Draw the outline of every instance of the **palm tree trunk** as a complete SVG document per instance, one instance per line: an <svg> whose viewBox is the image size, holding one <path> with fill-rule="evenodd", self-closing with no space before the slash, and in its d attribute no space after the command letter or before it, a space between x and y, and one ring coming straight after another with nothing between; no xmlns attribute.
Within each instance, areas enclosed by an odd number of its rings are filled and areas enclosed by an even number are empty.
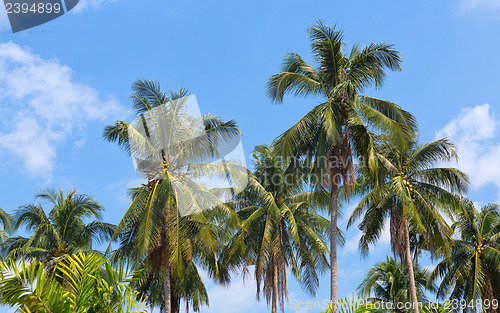
<svg viewBox="0 0 500 313"><path fill-rule="evenodd" d="M278 272L277 274L278 268L276 262L273 267L273 285L272 304L272 313L276 313L277 311L278 294L277 296L278 289Z"/></svg>
<svg viewBox="0 0 500 313"><path fill-rule="evenodd" d="M487 274L485 298L490 300L490 308L485 310L485 312L490 313L496 313L499 311L498 310L494 308L491 304L496 297L495 298L494 292L495 288L493 287L492 278L492 274L488 268L486 272Z"/></svg>
<svg viewBox="0 0 500 313"><path fill-rule="evenodd" d="M412 303L413 311L415 313L419 313L417 293L416 292L416 287L414 275L412 258L411 253L409 234L408 222L405 217L403 220L404 225L405 247L406 251L405 255L406 259L406 263L408 268L409 281L410 295Z"/></svg>
<svg viewBox="0 0 500 313"><path fill-rule="evenodd" d="M332 181L331 196L331 219L330 242L330 254L331 276L331 298L330 298L333 308L334 312L336 312L337 300L337 220L338 198L338 187L336 181Z"/></svg>
<svg viewBox="0 0 500 313"><path fill-rule="evenodd" d="M164 309L164 313L171 313L171 284L170 271L169 266L166 266L164 273L164 301L163 305Z"/></svg>

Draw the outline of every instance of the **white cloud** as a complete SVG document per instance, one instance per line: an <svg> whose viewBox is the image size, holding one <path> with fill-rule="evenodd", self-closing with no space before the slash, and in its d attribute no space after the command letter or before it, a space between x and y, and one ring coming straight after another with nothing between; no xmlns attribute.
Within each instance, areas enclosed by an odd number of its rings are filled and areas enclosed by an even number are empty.
<svg viewBox="0 0 500 313"><path fill-rule="evenodd" d="M359 241L363 235L362 231L358 229L354 235L349 239L347 239L345 244L342 250L343 255L354 254L359 252ZM370 246L370 250L374 249L378 246L390 244L390 222L388 218L384 222L384 227L375 246Z"/></svg>
<svg viewBox="0 0 500 313"><path fill-rule="evenodd" d="M468 15L475 14L482 19L488 17L498 19L500 18L500 0L460 0L458 3L458 10L460 14L464 15Z"/></svg>
<svg viewBox="0 0 500 313"><path fill-rule="evenodd" d="M443 128L436 133L436 137L455 137L459 136L463 141L470 142L474 142L480 140L492 138L494 136L496 127L498 123L493 114L490 114L490 108L489 104L484 104L479 106L463 108L458 117L452 120Z"/></svg>
<svg viewBox="0 0 500 313"><path fill-rule="evenodd" d="M90 121L101 120L116 114L122 116L123 112L114 97L109 96L102 98L95 89L75 80L73 71L67 66L60 64L58 60L51 60L43 59L29 50L14 43L10 42L0 44L0 113L2 117L0 121L0 148L1 156L13 156L21 162L26 172L31 175L48 178L53 170L57 155L57 147L69 139L72 139L82 144L82 138L74 138L79 131L81 132Z"/></svg>
<svg viewBox="0 0 500 313"><path fill-rule="evenodd" d="M338 223L339 227L343 227L347 226L348 221L357 205L356 201L352 201L352 203L349 203L347 207L341 209L341 215L339 216Z"/></svg>
<svg viewBox="0 0 500 313"><path fill-rule="evenodd" d="M386 219L384 223L384 227L380 236L379 242L377 243L382 244L390 244L391 239L390 226L390 220L388 219Z"/></svg>
<svg viewBox="0 0 500 313"><path fill-rule="evenodd" d="M135 188L147 183L147 180L143 178L136 178L132 179L125 179L111 184L106 188L109 192L115 195L115 200L121 203L129 205L131 203L131 199L128 195L128 190L131 188Z"/></svg>
<svg viewBox="0 0 500 313"><path fill-rule="evenodd" d="M96 9L101 7L105 4L112 2L114 2L117 0L80 0L78 4L72 11L73 12L78 13L86 9L91 8L96 8Z"/></svg>
<svg viewBox="0 0 500 313"><path fill-rule="evenodd" d="M453 119L444 127L435 133L436 140L443 137L448 137L457 144L460 159L458 165L458 167L469 175L471 180L472 188L476 190L491 183L497 187L500 195L500 139L498 136L498 127L500 124L497 116L492 112L489 104L484 104L471 107L464 108L457 117Z"/></svg>
<svg viewBox="0 0 500 313"><path fill-rule="evenodd" d="M463 12L479 9L496 9L496 10L500 9L500 0L461 0L460 5L460 10Z"/></svg>
<svg viewBox="0 0 500 313"><path fill-rule="evenodd" d="M422 269L428 271L430 273L434 270L436 266L435 265L431 263L432 264L430 264L423 266L422 265Z"/></svg>
<svg viewBox="0 0 500 313"><path fill-rule="evenodd" d="M13 313L18 312L16 307L10 307L4 306L0 306L0 308L1 308L3 312L8 313Z"/></svg>
<svg viewBox="0 0 500 313"><path fill-rule="evenodd" d="M349 239L347 239L343 248L342 251L344 255L350 254L354 254L358 251L359 245L359 241L361 238L363 233L359 230L358 230L356 234Z"/></svg>
<svg viewBox="0 0 500 313"><path fill-rule="evenodd" d="M250 313L263 312L267 311L265 300L262 296L260 303L256 301L256 283L253 274L249 274L244 281L242 276L234 277L232 282L227 288L222 286L216 285L207 288L210 304L209 308L205 307L201 309L201 313L208 313L212 312L221 313L232 313L240 311L244 311ZM206 274L203 273L205 284L208 282ZM253 273L253 268L250 268L250 273Z"/></svg>

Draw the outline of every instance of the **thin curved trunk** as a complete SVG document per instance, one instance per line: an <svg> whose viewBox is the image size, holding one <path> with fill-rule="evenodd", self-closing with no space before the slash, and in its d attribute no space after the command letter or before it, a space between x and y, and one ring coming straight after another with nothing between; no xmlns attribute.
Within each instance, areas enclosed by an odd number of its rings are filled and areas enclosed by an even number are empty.
<svg viewBox="0 0 500 313"><path fill-rule="evenodd" d="M171 280L169 266L167 265L165 270L164 273L164 301L163 305L164 309L163 313L171 313Z"/></svg>
<svg viewBox="0 0 500 313"><path fill-rule="evenodd" d="M409 234L408 222L405 217L403 220L404 226L405 248L405 252L406 264L408 268L409 281L410 295L412 303L413 311L415 313L419 313L418 300L416 291L415 276L414 278L413 264L411 254Z"/></svg>
<svg viewBox="0 0 500 313"><path fill-rule="evenodd" d="M331 276L331 296L330 300L333 305L334 312L336 312L337 300L337 220L338 198L338 187L336 181L332 181L331 200L331 219L330 242L330 254Z"/></svg>

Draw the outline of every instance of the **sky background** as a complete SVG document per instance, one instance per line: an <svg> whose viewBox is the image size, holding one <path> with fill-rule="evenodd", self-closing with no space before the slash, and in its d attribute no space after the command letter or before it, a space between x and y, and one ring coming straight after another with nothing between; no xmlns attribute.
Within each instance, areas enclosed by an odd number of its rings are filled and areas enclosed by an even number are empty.
<svg viewBox="0 0 500 313"><path fill-rule="evenodd" d="M268 144L319 102L315 99L286 97L283 105L273 105L266 96L265 83L269 76L278 72L283 55L295 51L310 62L310 42L306 31L318 18L344 29L347 50L355 43L362 45L385 42L394 44L404 57L403 72L389 73L383 88L365 90L365 94L390 100L413 113L418 119L422 143L447 136L458 144L461 159L458 166L471 176L472 186L469 197L480 205L500 201L500 41L500 0L388 1L307 1L303 0L257 1L173 1L81 0L75 10L51 22L23 32L12 34L4 8L0 10L0 205L7 213L34 201L34 195L48 187L61 188L66 191L75 186L82 193L93 195L105 206L104 220L117 223L128 206L127 188L139 185L141 181L135 174L130 158L115 145L102 140L103 127L119 119L129 121L133 118L129 96L131 84L138 79L158 80L165 91L183 86L196 95L202 113L211 113L226 119L235 119L244 133L242 140L247 157L256 144ZM354 228L346 232L347 243L339 252L339 297L351 296L370 267L390 254L388 231L366 259L356 250L360 232ZM229 288L218 287L206 279L211 305L201 312L267 312L265 302L256 302L253 276L244 281L236 275ZM297 301L321 301L329 297L329 278L326 274L321 280L316 300L305 294L293 278L289 278L289 299ZM348 216L356 199L344 206L344 215ZM286 312L320 312L297 309L288 306ZM429 260L422 260L422 265L432 268ZM339 223L345 228L345 219Z"/></svg>

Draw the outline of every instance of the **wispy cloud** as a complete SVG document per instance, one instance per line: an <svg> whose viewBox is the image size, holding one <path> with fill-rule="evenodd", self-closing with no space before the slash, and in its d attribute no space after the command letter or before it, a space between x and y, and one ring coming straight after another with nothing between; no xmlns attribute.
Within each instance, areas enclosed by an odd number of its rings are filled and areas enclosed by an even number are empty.
<svg viewBox="0 0 500 313"><path fill-rule="evenodd" d="M497 158L500 154L500 139L497 135L500 122L498 118L492 110L489 104L484 104L471 107L464 108L457 117L452 120L435 134L436 139L444 137L448 137L454 141L457 145L460 158L458 167L464 171L470 176L472 186L475 190L492 183L497 189L500 198L500 163Z"/></svg>
<svg viewBox="0 0 500 313"><path fill-rule="evenodd" d="M128 190L131 188L135 188L139 187L143 184L147 183L147 180L142 178L137 177L133 179L125 179L111 184L107 186L107 190L111 193L115 195L115 200L122 204L130 204L131 200L128 194ZM132 161L130 167L132 170Z"/></svg>
<svg viewBox="0 0 500 313"><path fill-rule="evenodd" d="M57 158L58 146L64 143L69 138L81 143L82 137L74 138L75 133L84 129L87 124L93 120L102 120L111 115L123 116L123 111L114 97L110 96L103 97L93 88L74 79L74 72L68 67L55 60L44 59L25 48L11 42L0 44L0 113L2 117L0 124L0 150L2 158L12 156L21 163L27 174L46 178L50 176Z"/></svg>
<svg viewBox="0 0 500 313"><path fill-rule="evenodd" d="M363 234L361 230L357 230L356 233L346 240L345 244L342 250L343 255L355 254L359 252L359 242ZM384 226L382 231L377 242L374 247L370 247L371 251L377 246L384 246L390 244L390 223L387 218L384 222Z"/></svg>
<svg viewBox="0 0 500 313"><path fill-rule="evenodd" d="M79 13L87 9L91 8L96 9L100 8L104 5L113 2L117 1L115 0L80 0L78 4L72 11L72 12Z"/></svg>
<svg viewBox="0 0 500 313"><path fill-rule="evenodd" d="M241 276L235 277L228 287L213 285L207 288L210 304L209 308L203 307L201 311L203 313L209 313L213 312L220 313L231 313L240 311L244 311L250 313L264 312L267 311L265 301L261 299L261 302L257 302L256 297L256 283L253 274L253 267L249 267L251 275L248 275L244 281ZM204 281L208 283L208 275L203 272Z"/></svg>
<svg viewBox="0 0 500 313"><path fill-rule="evenodd" d="M497 14L500 13L500 0L461 0L459 3L459 8L462 13L479 10L489 10L489 11Z"/></svg>
<svg viewBox="0 0 500 313"><path fill-rule="evenodd" d="M345 244L341 252L345 255L351 254L355 254L358 250L359 246L359 242L363 234L362 232L358 230L355 235L354 235L350 238L346 240Z"/></svg>

